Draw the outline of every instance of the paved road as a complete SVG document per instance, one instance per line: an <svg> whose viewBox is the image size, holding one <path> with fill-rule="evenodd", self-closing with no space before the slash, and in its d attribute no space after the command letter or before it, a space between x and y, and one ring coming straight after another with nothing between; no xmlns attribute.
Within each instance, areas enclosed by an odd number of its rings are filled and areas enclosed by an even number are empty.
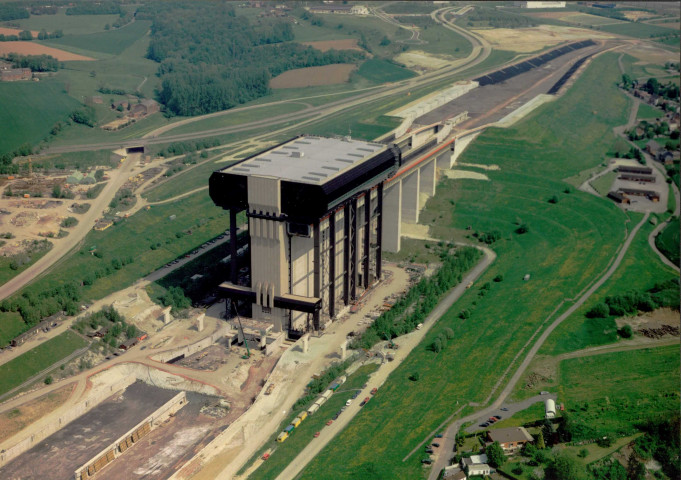
<svg viewBox="0 0 681 480"><path fill-rule="evenodd" d="M642 219L631 231L623 244L610 268L564 313L557 318L539 337L529 351L513 375L504 389L490 406L480 411L457 420L452 423L447 429L443 439L442 453L434 463L429 476L429 480L436 480L444 467L448 465L451 457L449 452L453 451L456 435L460 427L464 423L489 416L500 407L513 390L528 366L549 335L566 319L582 306L587 299L611 277L621 263L638 231L648 219L650 214L646 213Z"/></svg>
<svg viewBox="0 0 681 480"><path fill-rule="evenodd" d="M360 399L368 396L372 388L381 386L389 376L421 341L432 327L451 307L463 294L469 284L477 280L480 276L496 258L496 254L490 249L475 246L484 252L484 257L447 295L435 308L423 323L423 328L412 332L399 338L400 348L393 352L395 360L382 365L369 381L358 397L332 425L323 429L319 438L312 440L289 464L276 479L281 480L288 480L296 477L315 456L338 434L344 429L361 409L359 405Z"/></svg>
<svg viewBox="0 0 681 480"><path fill-rule="evenodd" d="M11 295L30 282L41 276L44 272L70 251L79 247L82 240L92 230L96 219L101 216L118 190L128 179L133 168L138 164L141 154L130 154L120 167L110 173L110 179L98 197L91 202L91 207L86 213L79 217L79 224L71 230L67 238L55 241L53 248L35 263L0 287L0 300Z"/></svg>

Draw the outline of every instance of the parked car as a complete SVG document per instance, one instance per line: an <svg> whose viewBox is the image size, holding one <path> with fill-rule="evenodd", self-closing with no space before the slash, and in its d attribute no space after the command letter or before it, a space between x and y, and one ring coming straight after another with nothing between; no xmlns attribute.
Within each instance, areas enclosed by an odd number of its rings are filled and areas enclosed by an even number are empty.
<svg viewBox="0 0 681 480"><path fill-rule="evenodd" d="M320 432L318 431L314 434L314 438L318 438L320 436Z"/></svg>
<svg viewBox="0 0 681 480"><path fill-rule="evenodd" d="M326 424L328 426L329 426L333 423L333 419L331 419L327 421Z"/></svg>
<svg viewBox="0 0 681 480"><path fill-rule="evenodd" d="M431 444L432 446L438 448L436 447L440 447L440 444L436 442L435 442Z"/></svg>
<svg viewBox="0 0 681 480"><path fill-rule="evenodd" d="M345 404L346 406L350 406L352 402L352 398L350 399L348 399Z"/></svg>
<svg viewBox="0 0 681 480"><path fill-rule="evenodd" d="M440 433L440 434L435 435L435 438L442 438L443 436L444 435Z"/></svg>
<svg viewBox="0 0 681 480"><path fill-rule="evenodd" d="M421 463L429 465L432 464L432 460L427 458L426 459L422 459L421 462Z"/></svg>
<svg viewBox="0 0 681 480"><path fill-rule="evenodd" d="M489 425L489 423L487 422L483 422L485 423L480 424L480 427L488 427Z"/></svg>
<svg viewBox="0 0 681 480"><path fill-rule="evenodd" d="M431 448L427 448L426 447L425 452L429 454L433 454L434 452Z"/></svg>
<svg viewBox="0 0 681 480"><path fill-rule="evenodd" d="M375 395L376 394L378 389L375 387L371 390L370 394L371 392L371 395Z"/></svg>
<svg viewBox="0 0 681 480"><path fill-rule="evenodd" d="M262 460L266 460L270 457L270 453L265 453L264 455L263 453Z"/></svg>
<svg viewBox="0 0 681 480"><path fill-rule="evenodd" d="M508 408L504 407L503 407L499 410L504 411L508 411Z"/></svg>
<svg viewBox="0 0 681 480"><path fill-rule="evenodd" d="M495 418L497 421L502 419L503 418L499 415L497 415L492 418Z"/></svg>
<svg viewBox="0 0 681 480"><path fill-rule="evenodd" d="M366 404L370 399L370 397L366 397L360 404L360 406L362 406L366 405Z"/></svg>

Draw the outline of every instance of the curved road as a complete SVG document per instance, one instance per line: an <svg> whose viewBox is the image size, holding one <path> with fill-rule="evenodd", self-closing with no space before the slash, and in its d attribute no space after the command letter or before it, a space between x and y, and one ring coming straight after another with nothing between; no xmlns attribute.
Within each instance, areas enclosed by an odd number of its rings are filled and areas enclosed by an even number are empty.
<svg viewBox="0 0 681 480"><path fill-rule="evenodd" d="M56 240L52 249L32 265L6 283L0 286L0 300L11 295L27 284L40 276L50 267L74 248L78 248L80 243L93 227L96 219L100 217L118 190L128 179L133 168L140 160L140 154L131 154L118 169L111 171L110 179L98 197L91 202L90 209L78 219L78 225L70 231L68 237Z"/></svg>
<svg viewBox="0 0 681 480"><path fill-rule="evenodd" d="M522 362L513 375L506 386L497 398L489 407L470 415L456 420L448 427L444 435L442 449L443 454L438 457L431 470L428 480L436 480L444 467L448 465L450 458L448 453L453 451L456 435L461 425L466 422L473 421L478 418L486 416L491 412L499 408L513 390L528 366L550 334L566 319L580 307L584 304L586 300L612 276L622 261L638 231L648 219L650 214L646 213L640 222L632 229L610 268L564 313L557 318L540 336L529 351Z"/></svg>

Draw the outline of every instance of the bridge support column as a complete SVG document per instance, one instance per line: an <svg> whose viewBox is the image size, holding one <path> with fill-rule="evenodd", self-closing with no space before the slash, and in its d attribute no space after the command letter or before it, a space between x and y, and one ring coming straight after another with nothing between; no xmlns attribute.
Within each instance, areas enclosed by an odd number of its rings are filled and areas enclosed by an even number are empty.
<svg viewBox="0 0 681 480"><path fill-rule="evenodd" d="M414 224L418 223L419 215L420 173L419 169L415 169L415 171L402 180L402 193L403 197L402 202L402 222Z"/></svg>
<svg viewBox="0 0 681 480"><path fill-rule="evenodd" d="M436 173L437 163L435 159L419 168L420 174L420 183L419 187L421 195L425 195L428 199L435 195L436 183ZM424 200L424 204L419 206L422 208L426 205Z"/></svg>
<svg viewBox="0 0 681 480"><path fill-rule="evenodd" d="M383 211L381 217L382 233L381 231L383 249L389 252L397 253L401 247L401 221L402 199L402 182L398 181L384 190L383 207Z"/></svg>

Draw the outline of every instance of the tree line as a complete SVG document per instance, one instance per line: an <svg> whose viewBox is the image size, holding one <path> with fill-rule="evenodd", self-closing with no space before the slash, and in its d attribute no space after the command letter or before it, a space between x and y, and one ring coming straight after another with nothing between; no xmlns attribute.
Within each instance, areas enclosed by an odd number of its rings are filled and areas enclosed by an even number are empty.
<svg viewBox="0 0 681 480"><path fill-rule="evenodd" d="M0 42L11 41L30 41L34 39L33 34L27 30L22 30L18 35L10 34L0 34ZM44 28L39 33L37 37L40 40L59 38L63 37L63 30L56 30L52 33L48 33Z"/></svg>
<svg viewBox="0 0 681 480"><path fill-rule="evenodd" d="M112 1L94 2L87 1L89 2L79 2L65 11L66 15L103 15L120 14L124 13L119 2Z"/></svg>
<svg viewBox="0 0 681 480"><path fill-rule="evenodd" d="M5 21L21 19L25 19L30 17L28 10L18 2L13 3L0 3L0 21Z"/></svg>
<svg viewBox="0 0 681 480"><path fill-rule="evenodd" d="M339 63L353 63L364 57L360 51L335 51L323 52L292 42L294 36L290 23L281 20L265 19L251 20L246 17L237 17L231 5L213 3L157 2L144 5L138 9L137 19L153 19L147 57L159 63L158 75L162 78L159 99L171 115L198 115L226 109L268 94L270 78L290 69Z"/></svg>
<svg viewBox="0 0 681 480"><path fill-rule="evenodd" d="M6 60L12 63L14 68L30 68L32 71L41 72L57 71L61 64L56 58L50 55L23 55L15 53L8 53L5 57Z"/></svg>
<svg viewBox="0 0 681 480"><path fill-rule="evenodd" d="M427 278L423 278L414 286L389 310L385 312L358 338L352 341L350 348L356 348L369 349L382 340L390 340L414 330L418 324L423 322L440 300L444 294L461 281L463 274L475 265L482 254L477 249L470 247L465 247L456 250L455 254L449 254L448 250L443 248L440 257L442 261L442 265L435 275ZM443 338L438 341L442 342L450 337L446 331Z"/></svg>

